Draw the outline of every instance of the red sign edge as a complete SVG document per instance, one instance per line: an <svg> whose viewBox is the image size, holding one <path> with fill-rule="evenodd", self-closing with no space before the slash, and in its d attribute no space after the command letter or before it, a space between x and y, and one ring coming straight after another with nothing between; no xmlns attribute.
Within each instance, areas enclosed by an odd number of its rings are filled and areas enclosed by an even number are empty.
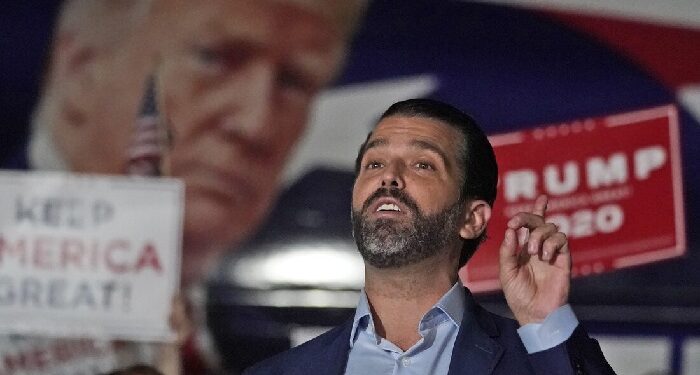
<svg viewBox="0 0 700 375"><path fill-rule="evenodd" d="M674 199L674 216L676 232L676 246L648 253L624 257L616 260L613 265L614 269L624 268L658 261L682 255L686 252L687 248L685 233L685 218L680 141L680 130L677 105L673 104L667 104L661 106L618 114L609 115L603 117L607 127L622 126L662 117L668 117L669 135L669 141ZM472 292L486 292L499 290L501 287L499 279L469 281L469 270L467 266L462 272L464 276L464 283L468 285ZM503 145L518 143L522 143L526 130L509 133L489 135L488 138L494 148ZM533 128L543 128L548 125Z"/></svg>
<svg viewBox="0 0 700 375"><path fill-rule="evenodd" d="M613 268L618 269L654 262L683 255L687 249L685 233L685 220L684 199L682 177L682 168L680 140L680 130L677 105L671 104L661 106L633 112L605 117L606 126L610 127L627 125L666 116L668 120L669 134L669 141L673 189L674 193L674 211L676 246L647 253L620 258L614 261Z"/></svg>

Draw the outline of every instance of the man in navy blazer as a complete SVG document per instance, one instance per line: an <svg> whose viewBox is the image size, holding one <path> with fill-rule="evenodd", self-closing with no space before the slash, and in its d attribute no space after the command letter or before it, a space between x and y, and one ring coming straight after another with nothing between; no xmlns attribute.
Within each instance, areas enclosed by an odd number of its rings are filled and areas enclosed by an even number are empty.
<svg viewBox="0 0 700 375"><path fill-rule="evenodd" d="M365 283L354 319L306 343L260 363L247 370L247 374L613 374L596 341L587 336L567 303L570 284L571 257L566 236L553 224L544 222L547 196L537 198L532 211L517 213L508 223L500 250L500 280L507 302L516 320L498 316L481 308L460 282L457 273L484 239L496 194L497 168L494 152L485 135L468 115L447 104L427 99L413 99L394 104L384 114L358 152L352 198L353 235L365 264Z"/></svg>

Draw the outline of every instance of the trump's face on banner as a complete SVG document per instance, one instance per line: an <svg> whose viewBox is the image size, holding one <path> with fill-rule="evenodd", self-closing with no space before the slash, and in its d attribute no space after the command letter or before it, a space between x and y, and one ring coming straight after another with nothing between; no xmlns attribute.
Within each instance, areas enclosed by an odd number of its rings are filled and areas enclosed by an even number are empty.
<svg viewBox="0 0 700 375"><path fill-rule="evenodd" d="M336 20L329 16L328 2L288 0L284 1L227 1L200 3L184 1L172 3L161 11L174 27L165 27L164 49L157 76L161 113L171 135L171 148L165 164L170 174L184 179L186 184L185 253L183 275L185 279L201 271L207 258L201 254L240 241L258 225L274 199L285 161L304 130L310 106L314 97L333 77L343 56L346 36Z"/></svg>

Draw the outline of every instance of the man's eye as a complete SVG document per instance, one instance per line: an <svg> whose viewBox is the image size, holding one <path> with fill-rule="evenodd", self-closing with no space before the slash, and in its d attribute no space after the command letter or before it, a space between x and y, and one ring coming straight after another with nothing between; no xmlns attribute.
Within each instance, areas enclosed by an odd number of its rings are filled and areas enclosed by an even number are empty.
<svg viewBox="0 0 700 375"><path fill-rule="evenodd" d="M200 46L195 48L194 52L196 57L200 63L208 65L219 64L223 63L223 56L217 50L213 48L205 47Z"/></svg>
<svg viewBox="0 0 700 375"><path fill-rule="evenodd" d="M291 70L284 70L279 73L277 79L277 83L282 87L289 90L296 90L302 92L306 92L312 90L312 84L309 79L302 74Z"/></svg>
<svg viewBox="0 0 700 375"><path fill-rule="evenodd" d="M217 45L211 46L205 45L195 46L193 50L196 61L203 67L207 69L216 69L221 71L224 69L234 69L244 65L251 59L256 49L241 43L240 45Z"/></svg>
<svg viewBox="0 0 700 375"><path fill-rule="evenodd" d="M372 162L368 162L366 165L366 169L374 169L379 168L383 165L379 162L373 161Z"/></svg>
<svg viewBox="0 0 700 375"><path fill-rule="evenodd" d="M419 162L415 164L416 168L426 170L433 170L435 169L433 165L429 163L425 162Z"/></svg>

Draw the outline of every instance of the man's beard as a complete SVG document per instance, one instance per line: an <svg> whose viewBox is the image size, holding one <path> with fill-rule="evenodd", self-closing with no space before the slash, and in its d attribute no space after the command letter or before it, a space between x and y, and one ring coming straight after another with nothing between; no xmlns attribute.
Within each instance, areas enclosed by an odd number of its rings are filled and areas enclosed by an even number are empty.
<svg viewBox="0 0 700 375"><path fill-rule="evenodd" d="M360 253L367 263L377 268L394 268L414 264L433 256L447 249L460 239L458 230L463 212L463 203L460 199L454 204L433 215L425 215L410 196L401 190L393 189L379 189L367 199L360 211L352 210L353 235ZM383 219L371 220L367 211L371 203L382 197L393 197L405 205L413 213L413 220L405 224L393 219Z"/></svg>

